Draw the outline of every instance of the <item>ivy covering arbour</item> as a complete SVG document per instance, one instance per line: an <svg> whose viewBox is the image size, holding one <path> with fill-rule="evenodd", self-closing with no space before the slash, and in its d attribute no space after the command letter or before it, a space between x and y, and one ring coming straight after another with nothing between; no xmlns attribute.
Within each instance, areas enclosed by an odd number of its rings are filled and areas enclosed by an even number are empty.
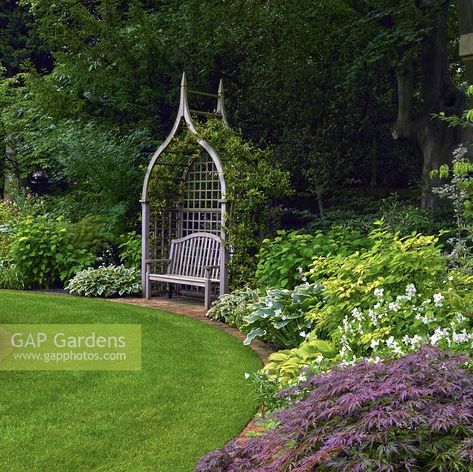
<svg viewBox="0 0 473 472"><path fill-rule="evenodd" d="M199 137L207 141L216 149L223 164L226 189L227 212L224 227L227 247L232 254L228 266L231 285L236 288L253 282L256 265L256 256L259 250L261 241L278 222L277 209L274 205L274 201L291 194L289 175L273 163L271 149L259 149L252 143L243 139L240 133L225 126L222 121L213 119L197 126ZM166 208L173 208L182 190L182 184L179 180L182 165L195 162L201 157L202 150L197 142L197 137L189 130L176 137L169 147L166 157L168 165L165 169L161 167L152 174L149 192L152 211L159 212Z"/></svg>

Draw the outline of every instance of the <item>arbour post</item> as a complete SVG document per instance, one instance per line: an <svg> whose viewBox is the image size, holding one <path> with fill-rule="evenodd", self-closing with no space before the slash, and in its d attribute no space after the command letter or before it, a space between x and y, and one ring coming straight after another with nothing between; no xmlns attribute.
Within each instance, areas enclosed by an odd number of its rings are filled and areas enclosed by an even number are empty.
<svg viewBox="0 0 473 472"><path fill-rule="evenodd" d="M219 289L221 294L229 293L228 292L229 279L227 266L228 265L229 253L225 243L226 239L225 230L224 230L226 210L226 201L222 199L221 206L221 238L223 242L221 249L220 262L220 270L221 274L220 285Z"/></svg>
<svg viewBox="0 0 473 472"><path fill-rule="evenodd" d="M459 43L460 49L460 55L465 63L467 79L470 83L473 83L473 4L471 0L457 0L456 2L460 39Z"/></svg>
<svg viewBox="0 0 473 472"><path fill-rule="evenodd" d="M143 200L141 201L142 209L142 253L141 270L142 292L143 296L147 296L147 280L146 276L147 268L146 260L150 258L149 251L149 241L150 219L150 212L149 203Z"/></svg>

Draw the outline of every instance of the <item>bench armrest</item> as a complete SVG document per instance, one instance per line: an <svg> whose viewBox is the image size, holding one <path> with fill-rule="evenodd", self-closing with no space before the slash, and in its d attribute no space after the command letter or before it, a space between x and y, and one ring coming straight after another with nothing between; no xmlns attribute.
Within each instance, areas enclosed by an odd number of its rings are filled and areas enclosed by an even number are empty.
<svg viewBox="0 0 473 472"><path fill-rule="evenodd" d="M210 279L210 271L213 269L220 268L220 265L211 265L209 266L205 266L204 269L205 277L206 279Z"/></svg>

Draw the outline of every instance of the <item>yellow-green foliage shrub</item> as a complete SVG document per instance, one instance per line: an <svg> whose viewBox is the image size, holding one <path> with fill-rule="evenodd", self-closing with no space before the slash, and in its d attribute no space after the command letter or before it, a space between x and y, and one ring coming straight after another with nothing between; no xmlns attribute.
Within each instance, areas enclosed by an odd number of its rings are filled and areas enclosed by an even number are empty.
<svg viewBox="0 0 473 472"><path fill-rule="evenodd" d="M446 269L446 260L441 254L437 236L426 236L416 233L402 238L398 233L393 234L379 227L372 231L367 237L373 242L371 248L361 253L357 252L348 256L336 254L315 258L310 271L310 279L325 286L324 298L308 315L315 320L315 329L320 336L329 337L338 327L345 316L355 308L365 308L377 302L373 294L376 287L382 287L394 295L401 294L407 285L411 283L424 293L430 293L439 282Z"/></svg>

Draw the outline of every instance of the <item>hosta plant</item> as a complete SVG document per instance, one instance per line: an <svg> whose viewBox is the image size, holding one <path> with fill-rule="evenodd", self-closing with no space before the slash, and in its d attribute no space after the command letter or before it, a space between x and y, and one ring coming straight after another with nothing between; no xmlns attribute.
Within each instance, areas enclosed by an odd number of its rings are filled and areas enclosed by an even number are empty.
<svg viewBox="0 0 473 472"><path fill-rule="evenodd" d="M66 288L72 293L85 296L92 296L109 297L117 295L124 295L136 293L141 290L140 277L140 271L134 268L127 268L123 265L119 266L110 265L112 266L102 266L98 268L89 268L77 273L75 277L70 280Z"/></svg>
<svg viewBox="0 0 473 472"><path fill-rule="evenodd" d="M224 322L239 329L244 330L245 319L251 312L251 305L258 301L258 291L247 287L241 289L237 289L228 294L225 294L218 298L212 305L211 309L207 312L207 316L212 319Z"/></svg>
<svg viewBox="0 0 473 472"><path fill-rule="evenodd" d="M315 375L295 388L305 392L303 398L292 405L271 415L275 427L243 443L234 440L221 449L208 454L197 464L195 472L234 472L257 471L273 472L350 471L473 471L473 373L469 366L469 358L433 348L425 348L419 352L398 360L376 364L362 363L322 375ZM294 393L291 388L285 395Z"/></svg>
<svg viewBox="0 0 473 472"><path fill-rule="evenodd" d="M298 286L294 290L278 289L268 289L266 295L253 305L251 314L245 318L245 329L249 332L244 344L249 344L256 338L261 338L284 348L292 348L297 346L309 336L313 321L305 315L316 304L324 288L318 284L311 284L306 283Z"/></svg>

